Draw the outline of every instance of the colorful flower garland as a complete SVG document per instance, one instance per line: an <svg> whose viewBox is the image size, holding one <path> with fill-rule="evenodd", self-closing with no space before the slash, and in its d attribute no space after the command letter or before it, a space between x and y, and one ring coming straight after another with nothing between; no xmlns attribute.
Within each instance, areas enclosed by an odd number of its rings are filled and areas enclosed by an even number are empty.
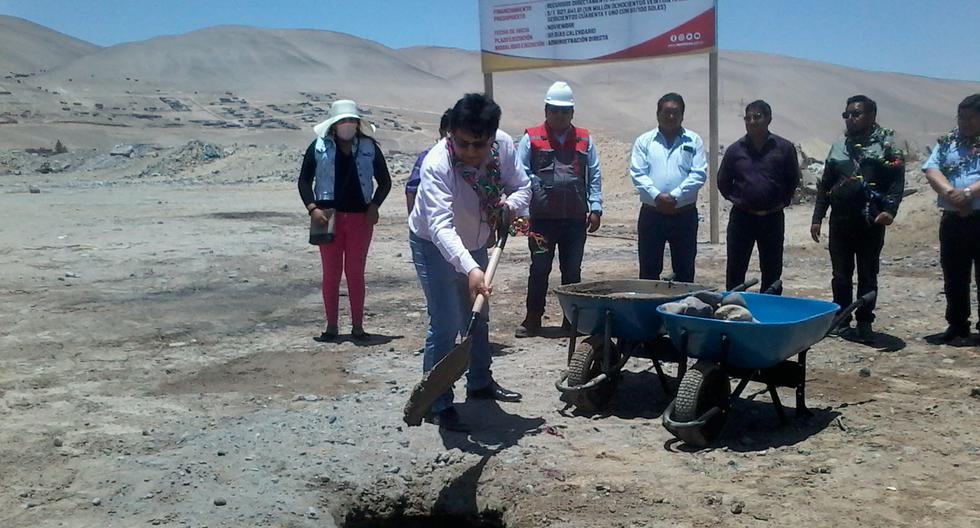
<svg viewBox="0 0 980 528"><path fill-rule="evenodd" d="M965 138L960 135L958 127L939 138L937 160L940 171L949 179L953 179L962 172L970 169L980 158L980 136L975 136L972 138ZM953 147L954 141L957 147L963 146L967 146L967 155L962 157L959 163L955 164L949 164L948 159L949 152Z"/></svg>
<svg viewBox="0 0 980 528"><path fill-rule="evenodd" d="M850 137L846 138L845 143L849 154L856 163L860 164L866 160L875 161L881 163L884 167L892 169L898 168L904 165L905 161L905 153L901 149L894 147L889 140L895 135L894 130L885 128L875 124L873 129L867 138L866 145L861 143L853 142ZM875 143L881 143L883 152L882 155L868 153L865 147Z"/></svg>
<svg viewBox="0 0 980 528"><path fill-rule="evenodd" d="M503 193L503 185L501 181L499 146L498 142L494 141L491 146L490 157L483 177L478 177L478 170L463 163L456 155L452 139L447 139L446 143L453 166L454 173L458 175L478 194L480 206L486 217L488 224L494 232L503 221L505 210L500 204L500 200ZM530 222L525 217L515 217L508 227L508 231L511 236L524 235L534 240L539 252L547 251L546 240L542 235L531 230Z"/></svg>

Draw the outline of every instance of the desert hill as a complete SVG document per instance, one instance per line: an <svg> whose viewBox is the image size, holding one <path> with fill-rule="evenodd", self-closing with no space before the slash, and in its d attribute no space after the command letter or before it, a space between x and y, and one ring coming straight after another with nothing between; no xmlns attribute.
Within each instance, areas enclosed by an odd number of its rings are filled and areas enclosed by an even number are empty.
<svg viewBox="0 0 980 528"><path fill-rule="evenodd" d="M45 70L76 59L100 49L95 45L23 19L9 16L0 16L0 48L3 52L0 56L0 71L5 75L17 74L26 75Z"/></svg>
<svg viewBox="0 0 980 528"><path fill-rule="evenodd" d="M478 53L451 48L421 47L394 49L349 35L319 30L274 30L235 26L222 26L103 48L79 46L75 55L24 82L9 76L0 81L0 110L6 147L25 147L35 141L55 141L46 125L58 123L57 132L77 142L95 146L142 139L176 143L206 133L219 143L239 140L243 134L255 143L305 144L311 125L323 118L331 100L345 97L357 100L378 127L378 135L396 150L414 151L431 141L438 116L463 93L484 88ZM967 94L980 91L980 84L866 71L780 56L734 51L720 54L720 140L724 146L742 134L741 114L746 102L763 97L774 107L774 131L806 147L817 158L842 129L839 113L848 95L864 93L879 101L879 122L896 130L913 149L922 150L952 125L956 103ZM495 74L495 97L504 108L504 128L515 134L541 119L543 93L553 80L564 79L573 84L578 102L576 122L599 133L629 144L636 135L655 126L654 105L659 95L676 90L687 98L686 126L707 136L707 61L704 55L588 66ZM0 17L10 57L44 57L56 42L72 38L11 17ZM34 38L42 30L48 35L42 39Z"/></svg>

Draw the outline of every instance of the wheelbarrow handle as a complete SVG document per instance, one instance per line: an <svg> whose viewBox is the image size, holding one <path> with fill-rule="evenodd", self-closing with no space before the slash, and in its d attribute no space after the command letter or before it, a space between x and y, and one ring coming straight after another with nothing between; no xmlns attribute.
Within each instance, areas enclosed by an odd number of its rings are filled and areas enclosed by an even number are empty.
<svg viewBox="0 0 980 528"><path fill-rule="evenodd" d="M760 281L756 278L746 280L746 281L731 289L730 291L735 292L740 292L745 291L749 288L757 284Z"/></svg>
<svg viewBox="0 0 980 528"><path fill-rule="evenodd" d="M781 279L778 279L774 282L762 293L775 295L782 290L782 283Z"/></svg>
<svg viewBox="0 0 980 528"><path fill-rule="evenodd" d="M836 328L854 312L862 306L871 303L875 300L877 295L875 291L871 291L859 297L848 306L839 312L835 317L832 324L828 330L828 333L835 328Z"/></svg>

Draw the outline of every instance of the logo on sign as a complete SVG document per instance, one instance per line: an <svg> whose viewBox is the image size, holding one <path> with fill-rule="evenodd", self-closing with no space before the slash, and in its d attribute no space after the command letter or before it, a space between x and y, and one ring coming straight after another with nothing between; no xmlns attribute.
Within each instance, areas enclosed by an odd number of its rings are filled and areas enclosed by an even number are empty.
<svg viewBox="0 0 980 528"><path fill-rule="evenodd" d="M672 34L670 37L670 41L673 43L685 42L698 41L702 40L702 34L699 32L690 32L688 33L682 33Z"/></svg>

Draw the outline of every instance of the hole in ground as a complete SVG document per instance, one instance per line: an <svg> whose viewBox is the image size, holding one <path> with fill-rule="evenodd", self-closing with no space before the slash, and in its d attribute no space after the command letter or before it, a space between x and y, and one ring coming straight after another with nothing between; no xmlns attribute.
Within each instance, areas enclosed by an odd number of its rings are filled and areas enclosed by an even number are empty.
<svg viewBox="0 0 980 528"><path fill-rule="evenodd" d="M417 515L397 514L385 516L372 511L356 510L348 513L340 528L506 528L502 518L502 513L490 510L474 515L433 514L429 515Z"/></svg>

